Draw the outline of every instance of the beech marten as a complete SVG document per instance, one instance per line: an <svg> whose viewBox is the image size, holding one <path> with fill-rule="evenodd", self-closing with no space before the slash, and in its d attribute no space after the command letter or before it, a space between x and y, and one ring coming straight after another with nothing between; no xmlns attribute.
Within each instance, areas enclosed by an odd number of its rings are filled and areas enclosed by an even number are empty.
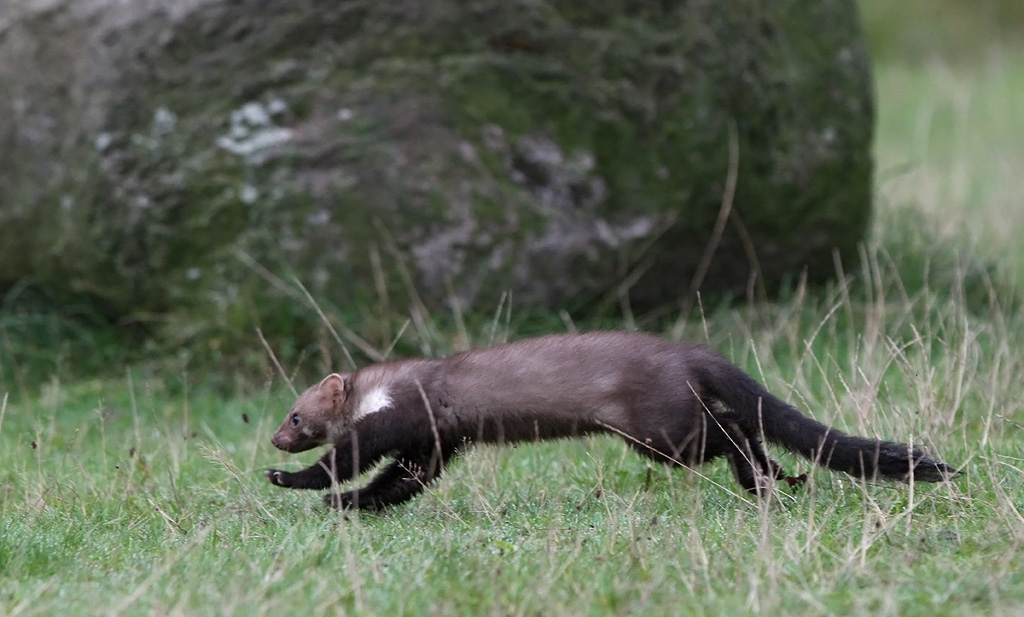
<svg viewBox="0 0 1024 617"><path fill-rule="evenodd" d="M386 458L392 459L365 487L324 497L330 506L380 509L409 500L440 475L447 464L473 442L508 443L570 437L602 432L618 434L637 452L663 463L691 467L724 455L743 489L761 495L774 479L787 478L778 463L766 456L761 437L826 466L858 477L937 482L951 478L960 472L907 444L847 435L809 418L771 394L741 369L705 347L684 342L669 342L643 333L608 332L552 335L457 354L441 359L409 359L377 363L346 374L332 374L301 394L272 439L273 445L287 452L302 452L324 444L333 446L317 463L299 472L267 470L267 478L277 486L320 490L361 475Z"/></svg>

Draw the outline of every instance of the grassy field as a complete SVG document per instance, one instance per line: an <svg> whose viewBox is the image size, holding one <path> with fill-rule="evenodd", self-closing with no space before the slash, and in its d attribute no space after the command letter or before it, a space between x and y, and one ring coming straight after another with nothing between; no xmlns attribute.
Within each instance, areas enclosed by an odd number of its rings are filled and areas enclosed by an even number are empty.
<svg viewBox="0 0 1024 617"><path fill-rule="evenodd" d="M762 505L740 495L723 462L690 472L651 466L611 437L503 449L477 448L418 500L383 515L341 515L323 510L317 495L273 488L261 476L266 467L294 468L316 459L314 452L288 458L267 441L293 398L283 381L268 376L263 396L229 397L191 388L202 376L129 370L119 379L65 382L57 372L40 393L12 382L0 391L0 615L98 614L197 615L385 614L390 615L544 615L669 614L1018 615L1024 610L1024 401L1018 380L1024 372L1024 321L993 271L1024 284L1024 249L1013 241L1024 231L1021 170L1024 166L1024 53L1001 47L967 63L889 62L877 67L880 100L877 232L862 267L850 268L848 284L776 305L717 312L676 330L684 338L707 341L786 399L844 430L918 442L968 474L947 485L864 484L819 468L801 491L784 490ZM436 355L493 338L487 322L460 334L413 325L404 334L412 344ZM810 470L808 463L783 454L788 470ZM973 254L995 265L979 268Z"/></svg>

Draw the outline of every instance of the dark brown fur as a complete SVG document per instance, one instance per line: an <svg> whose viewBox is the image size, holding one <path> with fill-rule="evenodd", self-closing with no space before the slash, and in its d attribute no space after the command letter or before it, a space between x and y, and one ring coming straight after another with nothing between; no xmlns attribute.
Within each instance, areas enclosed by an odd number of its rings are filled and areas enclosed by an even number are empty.
<svg viewBox="0 0 1024 617"><path fill-rule="evenodd" d="M442 359L409 359L371 365L349 374L330 376L301 395L273 439L275 447L296 453L321 445L334 445L317 464L299 472L267 471L271 483L292 488L323 489L358 476L388 457L390 461L367 486L324 498L336 507L382 508L409 500L440 475L446 464L473 442L507 443L569 437L602 432L618 434L638 453L668 464L692 467L724 455L743 489L760 494L772 479L786 477L779 465L765 454L762 437L830 468L859 477L943 481L959 472L906 444L847 435L807 417L773 395L736 366L704 347L684 342L669 342L649 335L618 332L601 332L577 335L554 335L458 354ZM386 391L390 405L368 414L366 402Z"/></svg>

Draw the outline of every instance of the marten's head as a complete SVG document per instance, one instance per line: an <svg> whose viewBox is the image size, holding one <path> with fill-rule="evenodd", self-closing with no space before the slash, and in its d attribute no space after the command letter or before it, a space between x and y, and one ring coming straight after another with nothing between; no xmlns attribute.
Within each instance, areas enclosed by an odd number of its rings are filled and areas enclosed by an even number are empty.
<svg viewBox="0 0 1024 617"><path fill-rule="evenodd" d="M272 438L272 444L279 449L291 453L303 452L319 446L334 443L351 425L351 414L347 409L347 403L352 391L352 374L330 374L319 383L309 388L299 396L281 425Z"/></svg>

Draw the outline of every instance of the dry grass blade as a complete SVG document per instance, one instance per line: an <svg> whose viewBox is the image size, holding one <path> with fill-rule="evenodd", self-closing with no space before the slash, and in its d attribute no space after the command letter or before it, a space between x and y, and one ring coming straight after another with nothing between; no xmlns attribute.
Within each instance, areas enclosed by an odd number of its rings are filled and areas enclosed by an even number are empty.
<svg viewBox="0 0 1024 617"><path fill-rule="evenodd" d="M261 329L257 328L256 330L258 337L266 352L272 361L279 374L289 388L293 395L297 397L298 393L292 382L291 378L287 374L277 358L276 355L262 333Z"/></svg>
<svg viewBox="0 0 1024 617"><path fill-rule="evenodd" d="M351 369L355 370L358 366L353 358L344 342L339 335L330 320L304 285L297 278L294 283L299 287L308 303L317 313L324 325L332 335L335 341L341 349ZM375 361L380 361L384 357L371 345L347 328L341 326L346 335L362 352Z"/></svg>

